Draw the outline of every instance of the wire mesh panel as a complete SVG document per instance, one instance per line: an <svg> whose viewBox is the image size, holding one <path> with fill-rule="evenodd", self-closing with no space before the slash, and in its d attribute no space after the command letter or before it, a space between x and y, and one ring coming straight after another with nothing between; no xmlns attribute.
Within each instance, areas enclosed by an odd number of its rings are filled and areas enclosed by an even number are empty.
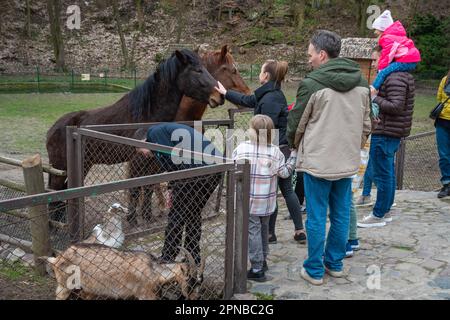
<svg viewBox="0 0 450 320"><path fill-rule="evenodd" d="M254 113L252 109L232 109L230 110L229 111L230 119L233 121L235 130L238 129L245 131L249 129L249 124L251 119L254 115Z"/></svg>
<svg viewBox="0 0 450 320"><path fill-rule="evenodd" d="M406 189L424 191L434 191L441 187L440 182L439 159L434 131L429 133L421 134L415 136L411 136L403 140L400 150L404 155L400 154L400 161L399 166L401 181L399 181L399 185L402 189ZM404 157L403 162L401 156Z"/></svg>
<svg viewBox="0 0 450 320"><path fill-rule="evenodd" d="M161 188L160 194L147 203L142 211L129 211L129 195L136 184L127 180L106 184L110 191L103 191L97 185L84 187L90 191L76 196L72 190L37 195L24 206L16 205L28 197L0 202L0 281L2 285L0 297L27 299L31 298L42 299L54 298L65 299L215 299L223 298L225 285L226 247L231 253L229 241L234 237L227 233L227 220L235 215L226 208L227 201L217 210L215 203L216 194L223 176L234 167L233 163L225 166L207 166L159 175L156 183L139 184L141 188L155 192L155 188ZM22 290L23 278L40 288L36 294ZM64 219L69 225L49 220L57 209L67 215ZM64 208L51 206L51 201L64 201ZM77 219L79 230L74 230L70 222ZM49 278L44 275L46 271L54 275ZM142 212L151 212L151 216L144 216ZM35 270L45 270L36 275Z"/></svg>
<svg viewBox="0 0 450 320"><path fill-rule="evenodd" d="M24 196L26 194L25 192L2 185L0 185L0 201L3 200L12 199Z"/></svg>

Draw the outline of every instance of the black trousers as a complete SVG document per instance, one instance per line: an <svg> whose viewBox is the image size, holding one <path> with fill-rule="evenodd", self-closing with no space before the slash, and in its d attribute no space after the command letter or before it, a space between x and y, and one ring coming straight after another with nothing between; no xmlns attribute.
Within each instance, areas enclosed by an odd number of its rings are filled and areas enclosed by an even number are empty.
<svg viewBox="0 0 450 320"><path fill-rule="evenodd" d="M165 231L165 239L162 251L162 259L165 261L174 261L179 252L179 247L182 241L183 231L185 228L185 239L184 246L192 255L196 263L200 264L201 260L200 253L200 245L202 222L201 213L211 195L219 184L222 174L219 173L207 176L178 180L171 185L172 193L172 205L168 217L168 224Z"/></svg>

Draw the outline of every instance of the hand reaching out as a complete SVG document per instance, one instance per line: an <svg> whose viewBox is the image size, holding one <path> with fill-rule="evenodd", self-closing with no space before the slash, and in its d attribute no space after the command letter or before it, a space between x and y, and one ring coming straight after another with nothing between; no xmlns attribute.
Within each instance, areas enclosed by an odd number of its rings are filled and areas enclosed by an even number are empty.
<svg viewBox="0 0 450 320"><path fill-rule="evenodd" d="M216 82L218 83L218 87L215 87L216 91L218 91L220 94L225 95L226 95L227 91L225 87L222 85L220 81Z"/></svg>

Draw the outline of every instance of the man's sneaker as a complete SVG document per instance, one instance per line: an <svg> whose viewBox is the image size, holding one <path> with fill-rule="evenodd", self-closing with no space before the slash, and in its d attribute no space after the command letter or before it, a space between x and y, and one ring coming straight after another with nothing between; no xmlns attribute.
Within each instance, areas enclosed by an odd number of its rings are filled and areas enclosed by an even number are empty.
<svg viewBox="0 0 450 320"><path fill-rule="evenodd" d="M346 247L346 251L345 258L349 258L353 256L354 252L351 246L350 242L347 242Z"/></svg>
<svg viewBox="0 0 450 320"><path fill-rule="evenodd" d="M323 279L317 279L310 277L306 270L302 267L300 273L302 278L311 284L314 285L318 286L323 284Z"/></svg>
<svg viewBox="0 0 450 320"><path fill-rule="evenodd" d="M330 269L325 266L325 272L331 276L332 277L336 278L340 278L344 277L344 272L342 271L335 271Z"/></svg>
<svg viewBox="0 0 450 320"><path fill-rule="evenodd" d="M275 234L271 235L270 235L268 239L268 243L271 244L276 244L277 242L277 238Z"/></svg>
<svg viewBox="0 0 450 320"><path fill-rule="evenodd" d="M263 272L267 272L268 270L268 268L267 261L264 261L263 264Z"/></svg>
<svg viewBox="0 0 450 320"><path fill-rule="evenodd" d="M263 282L267 280L265 274L265 273L263 270L256 272L253 271L253 269L249 269L247 273L247 279L259 282Z"/></svg>
<svg viewBox="0 0 450 320"><path fill-rule="evenodd" d="M393 221L392 215L390 210L389 212L387 212L383 218L385 222L389 222L388 223Z"/></svg>
<svg viewBox="0 0 450 320"><path fill-rule="evenodd" d="M370 214L362 219L362 221L357 223L357 226L361 228L381 227L386 225L386 223L384 220L384 218L379 218L375 216L372 214Z"/></svg>
<svg viewBox="0 0 450 320"><path fill-rule="evenodd" d="M447 185L444 185L438 194L437 198L443 198L449 196L450 196L450 184L445 184Z"/></svg>
<svg viewBox="0 0 450 320"><path fill-rule="evenodd" d="M369 196L365 196L361 195L355 202L355 206L358 207L362 207L369 206L373 205L373 202L370 195Z"/></svg>
<svg viewBox="0 0 450 320"><path fill-rule="evenodd" d="M354 240L348 240L348 244L350 245L352 250L356 251L360 249L359 243L358 239Z"/></svg>

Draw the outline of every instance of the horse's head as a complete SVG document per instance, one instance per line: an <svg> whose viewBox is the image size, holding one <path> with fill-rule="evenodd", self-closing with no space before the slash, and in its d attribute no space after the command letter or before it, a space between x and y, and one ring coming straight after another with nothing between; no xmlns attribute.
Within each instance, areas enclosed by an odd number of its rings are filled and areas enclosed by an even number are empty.
<svg viewBox="0 0 450 320"><path fill-rule="evenodd" d="M196 100L208 104L213 108L218 106L224 103L224 97L217 92L214 88L217 86L217 82L202 64L197 54L191 51L184 49L174 53L177 58L182 65L182 69L177 78L177 85L183 94Z"/></svg>
<svg viewBox="0 0 450 320"><path fill-rule="evenodd" d="M219 81L223 84L226 89L230 89L247 94L251 94L251 90L245 83L236 67L234 59L230 53L226 44L220 50L211 52L207 52L203 54L202 58L203 62L207 69L215 79Z"/></svg>

